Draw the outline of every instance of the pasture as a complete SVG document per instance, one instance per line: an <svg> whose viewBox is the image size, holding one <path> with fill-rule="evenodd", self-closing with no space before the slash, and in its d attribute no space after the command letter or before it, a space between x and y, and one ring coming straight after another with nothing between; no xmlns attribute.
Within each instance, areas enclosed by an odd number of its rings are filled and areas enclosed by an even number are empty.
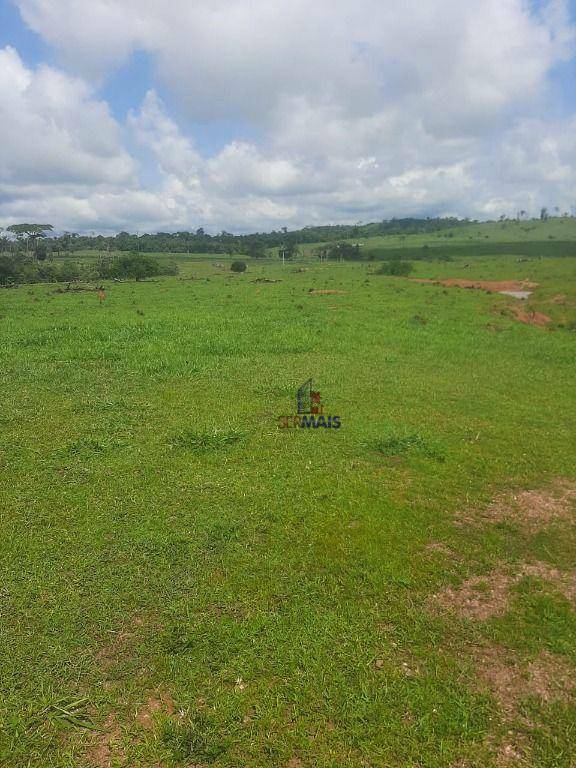
<svg viewBox="0 0 576 768"><path fill-rule="evenodd" d="M249 262L248 272L233 276L223 258L181 259L181 275L143 282L107 283L104 302L92 291L45 284L0 290L1 367L0 764L13 768L193 768L482 768L513 765L570 768L576 746L576 574L575 567L576 432L576 258L549 258L520 263L515 255L443 262L416 262L413 277L425 279L526 280L539 284L526 306L551 318L546 328L515 320L513 297L376 275L377 264ZM342 418L341 430L278 429L278 419L295 413L297 388L312 376L327 411Z"/></svg>

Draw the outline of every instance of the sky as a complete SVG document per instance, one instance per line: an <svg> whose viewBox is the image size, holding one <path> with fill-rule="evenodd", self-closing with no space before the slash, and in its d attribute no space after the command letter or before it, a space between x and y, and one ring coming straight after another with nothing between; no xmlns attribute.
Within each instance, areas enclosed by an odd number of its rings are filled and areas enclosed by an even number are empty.
<svg viewBox="0 0 576 768"><path fill-rule="evenodd" d="M394 217L452 215L483 220L524 211L537 215L542 207L576 214L576 0L341 0L100 0L0 0L0 227L24 221L52 223L57 231L138 232L193 230L248 232L321 224L377 221Z"/></svg>

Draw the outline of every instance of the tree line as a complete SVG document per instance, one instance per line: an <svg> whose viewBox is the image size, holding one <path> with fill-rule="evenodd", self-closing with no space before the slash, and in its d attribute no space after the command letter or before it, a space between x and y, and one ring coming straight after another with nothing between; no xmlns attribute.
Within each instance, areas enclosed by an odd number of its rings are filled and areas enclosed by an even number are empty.
<svg viewBox="0 0 576 768"><path fill-rule="evenodd" d="M187 253L233 255L240 254L255 258L265 258L272 250L285 251L285 258L290 258L300 245L322 242L331 243L354 240L379 235L405 235L435 232L468 224L470 220L448 217L444 218L410 218L386 220L378 223L308 227L290 232L286 227L276 231L235 236L225 231L210 236L203 228L190 231L135 234L124 231L113 236L78 234L70 231L55 235L53 224L17 224L0 231L0 252L19 252L32 253L38 261L70 255L78 251L95 250L104 254L118 251L142 253Z"/></svg>

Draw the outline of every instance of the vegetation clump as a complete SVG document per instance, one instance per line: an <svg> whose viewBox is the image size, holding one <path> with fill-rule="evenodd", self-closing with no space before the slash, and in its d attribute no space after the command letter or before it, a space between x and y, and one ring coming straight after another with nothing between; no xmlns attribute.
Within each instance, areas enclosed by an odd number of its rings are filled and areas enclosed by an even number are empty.
<svg viewBox="0 0 576 768"><path fill-rule="evenodd" d="M238 431L224 432L216 431L212 432L200 433L193 430L186 430L186 431L174 437L169 441L172 448L197 452L207 452L219 450L233 445L241 440L242 436Z"/></svg>
<svg viewBox="0 0 576 768"><path fill-rule="evenodd" d="M234 261L231 266L231 271L238 273L242 273L246 271L247 267L246 263L242 261Z"/></svg>
<svg viewBox="0 0 576 768"><path fill-rule="evenodd" d="M394 260L383 263L376 273L377 274L392 276L409 276L413 271L413 265L411 262L398 260Z"/></svg>
<svg viewBox="0 0 576 768"><path fill-rule="evenodd" d="M132 279L138 281L148 278L163 275L174 275L178 273L178 269L176 265L172 264L162 264L157 260L146 254L130 253L115 259L108 259L101 261L98 270L98 277L112 279Z"/></svg>

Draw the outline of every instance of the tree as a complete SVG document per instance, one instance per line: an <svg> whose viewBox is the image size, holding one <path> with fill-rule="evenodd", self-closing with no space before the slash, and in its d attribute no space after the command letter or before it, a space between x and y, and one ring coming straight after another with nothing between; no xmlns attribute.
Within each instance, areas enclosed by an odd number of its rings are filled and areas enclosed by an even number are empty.
<svg viewBox="0 0 576 768"><path fill-rule="evenodd" d="M548 219L548 210L545 206L541 208L540 219L544 221Z"/></svg>
<svg viewBox="0 0 576 768"><path fill-rule="evenodd" d="M10 241L8 237L5 233L2 227L0 227L0 252L9 251L10 249Z"/></svg>
<svg viewBox="0 0 576 768"><path fill-rule="evenodd" d="M359 260L361 255L360 252L360 248L359 244L352 245L352 244L345 242L337 243L329 247L327 251L327 258L331 260Z"/></svg>
<svg viewBox="0 0 576 768"><path fill-rule="evenodd" d="M247 251L249 256L252 258L266 258L266 250L265 246L263 242L259 240L251 240L248 245Z"/></svg>
<svg viewBox="0 0 576 768"><path fill-rule="evenodd" d="M0 285L4 285L9 283L14 282L18 279L19 273L18 266L14 257L7 254L0 254Z"/></svg>
<svg viewBox="0 0 576 768"><path fill-rule="evenodd" d="M281 246L279 250L278 255L283 261L292 260L296 256L297 252L297 248L296 243L290 242Z"/></svg>
<svg viewBox="0 0 576 768"><path fill-rule="evenodd" d="M72 281L77 280L80 276L80 270L78 265L70 260L66 260L61 264L59 272L59 279L63 281Z"/></svg>
<svg viewBox="0 0 576 768"><path fill-rule="evenodd" d="M48 250L45 242L40 241L36 241L34 247L34 255L38 261L45 261L48 255Z"/></svg>
<svg viewBox="0 0 576 768"><path fill-rule="evenodd" d="M19 242L25 242L26 246L27 253L29 249L28 245L30 241L36 241L37 239L47 237L46 233L53 230L53 225L49 224L32 224L24 223L22 224L17 224L7 227L6 231L14 234Z"/></svg>

